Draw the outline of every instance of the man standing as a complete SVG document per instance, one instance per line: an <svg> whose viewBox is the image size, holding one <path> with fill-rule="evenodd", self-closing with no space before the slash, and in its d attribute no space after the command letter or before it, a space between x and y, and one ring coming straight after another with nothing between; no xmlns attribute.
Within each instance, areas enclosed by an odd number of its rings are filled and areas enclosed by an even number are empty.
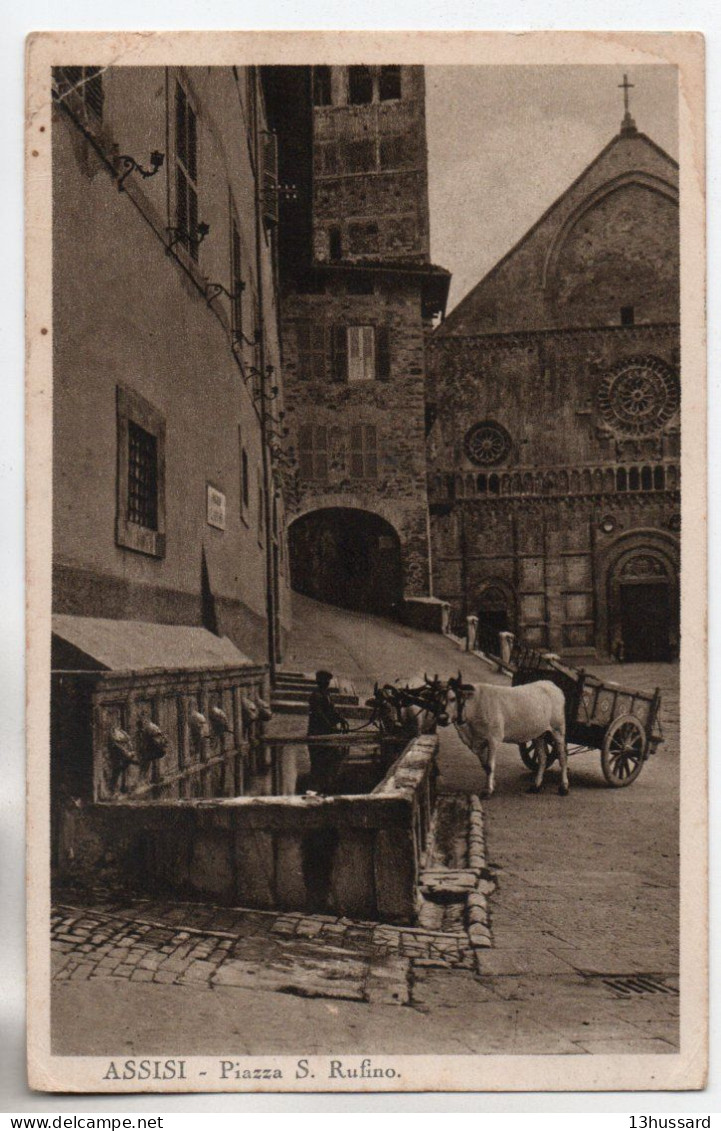
<svg viewBox="0 0 721 1131"><path fill-rule="evenodd" d="M309 698L308 735L326 735L340 732L347 733L349 729L348 721L337 711L332 701L329 688L333 677L332 673L321 669L316 674L316 686ZM309 750L311 769L309 784L313 789L326 792L332 786L336 773L345 754L345 748L326 745L314 746L309 744Z"/></svg>

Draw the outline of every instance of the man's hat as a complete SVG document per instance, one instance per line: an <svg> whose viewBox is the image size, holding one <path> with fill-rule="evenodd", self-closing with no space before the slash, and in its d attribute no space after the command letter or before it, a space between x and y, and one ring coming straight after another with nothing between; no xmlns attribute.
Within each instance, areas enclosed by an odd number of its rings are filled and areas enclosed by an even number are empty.
<svg viewBox="0 0 721 1131"><path fill-rule="evenodd" d="M333 678L333 674L326 670L318 670L315 675L316 682L319 684L324 683L330 683Z"/></svg>

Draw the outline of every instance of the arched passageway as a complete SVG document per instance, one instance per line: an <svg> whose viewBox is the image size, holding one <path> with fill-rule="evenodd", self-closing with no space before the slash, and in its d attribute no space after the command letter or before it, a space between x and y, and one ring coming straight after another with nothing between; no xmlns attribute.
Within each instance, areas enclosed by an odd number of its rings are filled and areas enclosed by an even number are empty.
<svg viewBox="0 0 721 1131"><path fill-rule="evenodd" d="M301 594L345 608L388 615L402 598L402 571L400 542L397 532L388 522L374 513L352 508L325 508L305 514L293 522L289 531L289 544L292 588Z"/></svg>

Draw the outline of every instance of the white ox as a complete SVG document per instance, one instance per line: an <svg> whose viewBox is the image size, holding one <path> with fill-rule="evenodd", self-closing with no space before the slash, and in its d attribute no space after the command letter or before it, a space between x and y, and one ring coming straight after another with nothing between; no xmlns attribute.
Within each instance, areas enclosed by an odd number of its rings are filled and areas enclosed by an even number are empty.
<svg viewBox="0 0 721 1131"><path fill-rule="evenodd" d="M561 772L560 794L565 797L569 790L565 728L565 700L563 692L554 683L544 680L517 687L509 687L490 684L464 684L460 673L448 681L446 707L449 721L454 724L460 737L479 759L486 774L485 796L490 797L494 791L495 765L498 748L504 742L516 744L535 743L539 766L530 792L540 792L546 767L547 756L546 737L550 737L560 764Z"/></svg>

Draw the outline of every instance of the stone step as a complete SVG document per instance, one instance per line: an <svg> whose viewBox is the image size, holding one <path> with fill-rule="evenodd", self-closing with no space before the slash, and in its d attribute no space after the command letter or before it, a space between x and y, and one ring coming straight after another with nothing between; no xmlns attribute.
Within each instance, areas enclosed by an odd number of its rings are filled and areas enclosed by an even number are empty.
<svg viewBox="0 0 721 1131"><path fill-rule="evenodd" d="M278 699L286 701L297 701L306 704L310 695L312 688L305 688L297 690L294 688L276 687L271 696L271 703ZM331 698L334 703L341 704L348 704L357 705L359 701L358 696L340 692L331 691Z"/></svg>
<svg viewBox="0 0 721 1131"><path fill-rule="evenodd" d="M307 719L307 705L301 701L273 698L272 703L272 711L277 714L296 714ZM341 704L341 712L348 720L368 720L371 716L371 709L363 705L357 704Z"/></svg>

